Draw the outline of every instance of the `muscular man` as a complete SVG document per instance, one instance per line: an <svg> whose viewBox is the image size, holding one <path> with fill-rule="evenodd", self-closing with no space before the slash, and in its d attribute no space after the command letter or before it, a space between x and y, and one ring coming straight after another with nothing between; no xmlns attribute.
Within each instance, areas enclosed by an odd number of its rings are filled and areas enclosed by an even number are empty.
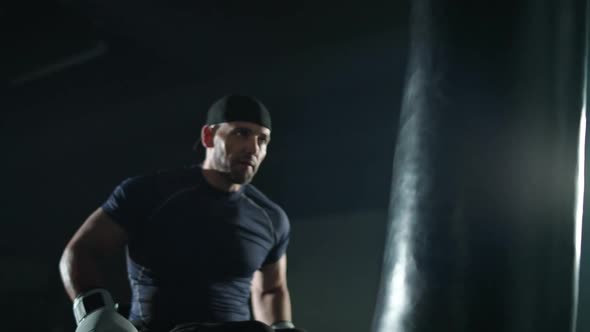
<svg viewBox="0 0 590 332"><path fill-rule="evenodd" d="M277 328L292 328L291 307L286 275L287 260L286 256L290 227L287 216L283 210L250 184L266 155L271 136L271 117L265 106L255 98L232 94L215 102L209 110L206 124L201 129L201 144L207 149L203 165L129 178L121 183L102 206L92 213L76 232L66 247L60 261L60 271L66 291L72 300L83 298L106 288L97 262L126 248L127 268L132 297L129 320L141 330L167 331L178 325L190 322L218 323L247 321L251 318ZM75 309L78 322L92 308Z"/></svg>

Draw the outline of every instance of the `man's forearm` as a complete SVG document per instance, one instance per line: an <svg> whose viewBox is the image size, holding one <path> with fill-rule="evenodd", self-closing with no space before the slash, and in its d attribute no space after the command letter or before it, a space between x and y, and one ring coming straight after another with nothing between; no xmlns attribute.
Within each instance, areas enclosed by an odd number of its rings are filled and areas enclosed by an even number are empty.
<svg viewBox="0 0 590 332"><path fill-rule="evenodd" d="M283 287L256 294L253 294L252 303L254 318L259 321L263 322L270 325L279 321L291 321L292 319L291 304L289 292L286 287Z"/></svg>
<svg viewBox="0 0 590 332"><path fill-rule="evenodd" d="M72 248L66 248L60 260L59 265L60 274L66 291L71 300L74 300L77 295L88 290L95 288L103 287L104 284L96 258L83 250Z"/></svg>

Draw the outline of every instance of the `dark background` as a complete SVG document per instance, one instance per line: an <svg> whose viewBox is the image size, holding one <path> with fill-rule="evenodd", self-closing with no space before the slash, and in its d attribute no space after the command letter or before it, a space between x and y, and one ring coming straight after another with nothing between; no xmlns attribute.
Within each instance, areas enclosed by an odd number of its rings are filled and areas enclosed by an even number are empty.
<svg viewBox="0 0 590 332"><path fill-rule="evenodd" d="M58 261L66 242L87 216L107 197L115 185L128 176L191 164L202 159L202 152L191 151L210 103L231 91L258 96L273 114L273 142L255 184L288 211L293 227L289 272L296 324L313 331L369 331L376 297L391 179L391 170L408 47L408 1L343 3L287 1L265 2L225 1L54 1L21 1L0 5L1 56L0 71L0 108L2 196L0 244L0 307L6 331L74 331L71 308L58 275ZM125 298L125 276L113 276L115 294ZM122 272L120 263L111 270Z"/></svg>

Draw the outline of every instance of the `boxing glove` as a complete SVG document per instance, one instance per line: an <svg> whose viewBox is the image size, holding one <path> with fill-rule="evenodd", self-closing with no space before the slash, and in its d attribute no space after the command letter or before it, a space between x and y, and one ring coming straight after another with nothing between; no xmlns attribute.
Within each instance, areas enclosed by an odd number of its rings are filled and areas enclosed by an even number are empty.
<svg viewBox="0 0 590 332"><path fill-rule="evenodd" d="M290 321L280 321L272 324L271 327L276 330L279 329L293 329L295 328L294 324Z"/></svg>
<svg viewBox="0 0 590 332"><path fill-rule="evenodd" d="M137 330L131 322L117 312L114 302L109 292L103 289L95 289L78 296L74 301L73 306L73 310L77 325L76 332L137 332Z"/></svg>

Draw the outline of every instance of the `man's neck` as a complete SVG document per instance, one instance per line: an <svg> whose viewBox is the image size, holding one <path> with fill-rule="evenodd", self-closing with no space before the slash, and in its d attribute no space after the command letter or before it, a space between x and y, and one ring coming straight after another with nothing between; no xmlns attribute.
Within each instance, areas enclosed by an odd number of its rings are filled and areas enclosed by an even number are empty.
<svg viewBox="0 0 590 332"><path fill-rule="evenodd" d="M204 164L202 168L202 173L208 183L213 187L219 190L229 192L234 192L238 191L241 187L241 185L233 183L228 179L227 175L211 168L206 167Z"/></svg>

